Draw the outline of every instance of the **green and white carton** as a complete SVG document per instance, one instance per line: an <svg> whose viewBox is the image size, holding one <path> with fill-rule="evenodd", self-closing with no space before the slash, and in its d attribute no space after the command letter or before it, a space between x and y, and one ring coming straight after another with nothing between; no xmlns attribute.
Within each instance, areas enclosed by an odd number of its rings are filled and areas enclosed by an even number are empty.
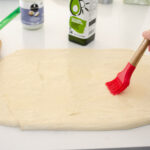
<svg viewBox="0 0 150 150"><path fill-rule="evenodd" d="M86 45L93 40L94 40L95 36L96 19L97 13L97 7L98 1L96 0L70 0L70 12L69 29L69 40L80 44L82 45Z"/></svg>

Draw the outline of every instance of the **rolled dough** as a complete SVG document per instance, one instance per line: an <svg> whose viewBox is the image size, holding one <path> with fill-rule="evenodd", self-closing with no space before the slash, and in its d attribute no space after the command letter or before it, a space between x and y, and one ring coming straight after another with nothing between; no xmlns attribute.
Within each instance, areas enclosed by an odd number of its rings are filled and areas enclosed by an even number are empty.
<svg viewBox="0 0 150 150"><path fill-rule="evenodd" d="M131 50L90 50L70 49L68 50L23 50L6 57L0 61L0 124L13 126L18 125L21 129L62 130L104 130L127 129L142 126L150 123L150 56L144 56L133 76L130 87L119 96L112 96L105 86L105 82L113 79L119 71L121 71L128 61L133 53Z"/></svg>

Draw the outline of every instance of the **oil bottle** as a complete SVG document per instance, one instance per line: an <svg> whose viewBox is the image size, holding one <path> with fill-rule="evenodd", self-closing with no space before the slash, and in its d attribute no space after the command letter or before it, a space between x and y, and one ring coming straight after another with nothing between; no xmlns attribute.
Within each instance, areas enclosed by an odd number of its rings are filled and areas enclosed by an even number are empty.
<svg viewBox="0 0 150 150"><path fill-rule="evenodd" d="M24 28L32 30L38 29L42 27L44 22L44 11L43 0L20 0L20 6L21 18Z"/></svg>
<svg viewBox="0 0 150 150"><path fill-rule="evenodd" d="M96 25L97 7L98 1L96 0L70 0L70 12L69 29L69 40L76 43L83 45L86 45L95 39L95 29Z"/></svg>

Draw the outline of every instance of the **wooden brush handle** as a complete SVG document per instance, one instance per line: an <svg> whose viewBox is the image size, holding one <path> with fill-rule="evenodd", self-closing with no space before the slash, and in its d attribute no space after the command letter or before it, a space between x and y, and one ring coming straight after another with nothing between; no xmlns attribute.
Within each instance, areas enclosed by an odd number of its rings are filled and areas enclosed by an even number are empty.
<svg viewBox="0 0 150 150"><path fill-rule="evenodd" d="M139 47L133 56L130 61L131 64L136 67L140 60L147 48L150 44L150 41L146 39L144 39Z"/></svg>

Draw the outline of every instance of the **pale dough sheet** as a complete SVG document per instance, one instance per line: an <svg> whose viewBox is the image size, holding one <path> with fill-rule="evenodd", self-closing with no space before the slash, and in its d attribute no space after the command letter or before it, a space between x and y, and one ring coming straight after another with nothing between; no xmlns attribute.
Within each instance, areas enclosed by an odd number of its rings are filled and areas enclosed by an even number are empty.
<svg viewBox="0 0 150 150"><path fill-rule="evenodd" d="M4 96L0 95L0 125L11 126L18 126L18 122L17 121L12 114L8 107L8 103L6 102L8 102L6 98L5 100L5 93Z"/></svg>
<svg viewBox="0 0 150 150"><path fill-rule="evenodd" d="M132 128L148 124L150 123L150 56L144 56L134 74L129 88L119 96L112 96L107 89L104 83L111 80L116 76L118 72L122 70L132 55L134 51L126 50L87 50L83 49L79 50L75 49L69 49L67 50L25 50L19 51L1 60L0 65L0 124L13 126L18 124L23 129L27 129L72 130L103 130L126 129Z"/></svg>

